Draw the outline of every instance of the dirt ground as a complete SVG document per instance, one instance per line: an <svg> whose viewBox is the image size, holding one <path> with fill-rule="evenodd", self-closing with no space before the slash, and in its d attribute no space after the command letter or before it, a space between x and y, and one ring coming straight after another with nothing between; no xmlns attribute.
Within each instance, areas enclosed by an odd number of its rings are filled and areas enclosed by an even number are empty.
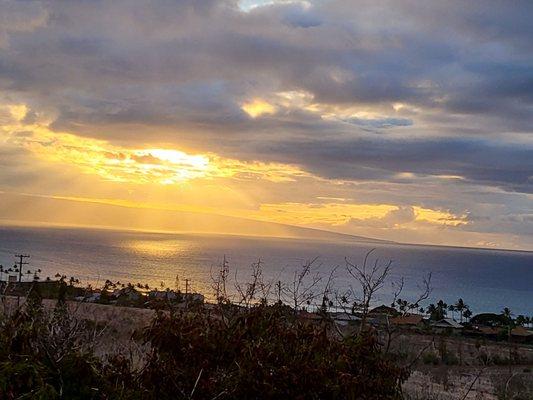
<svg viewBox="0 0 533 400"><path fill-rule="evenodd" d="M498 399L533 399L533 346L454 336L432 336L413 333L403 333L394 338L394 351L416 357L420 354L434 354L430 360L436 363L424 361L423 355L413 366L413 371L407 382L402 387L407 399L415 400ZM449 365L438 358L443 350L452 356L453 364ZM510 364L505 362L510 355L516 359ZM409 356L405 362L412 362ZM498 363L506 365L494 365Z"/></svg>

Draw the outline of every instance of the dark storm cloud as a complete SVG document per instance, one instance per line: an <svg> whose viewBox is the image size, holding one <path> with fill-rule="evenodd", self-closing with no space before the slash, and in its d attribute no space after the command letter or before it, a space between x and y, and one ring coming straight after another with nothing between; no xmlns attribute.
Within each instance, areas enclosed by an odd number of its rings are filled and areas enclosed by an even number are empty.
<svg viewBox="0 0 533 400"><path fill-rule="evenodd" d="M533 145L512 145L485 140L452 138L442 139L390 139L374 138L344 141L304 142L297 142L271 149L283 162L291 158L318 175L338 179L382 180L394 181L398 179L396 174L405 172L424 175L460 176L470 182L502 187L506 190L533 193Z"/></svg>
<svg viewBox="0 0 533 400"><path fill-rule="evenodd" d="M0 87L12 99L28 104L33 114L43 110L55 116L52 128L114 141L137 143L159 142L185 144L245 159L280 160L300 164L318 175L332 178L396 180L401 171L424 175L458 175L470 182L531 193L533 169L530 138L533 124L533 4L529 1L454 2L398 1L326 1L282 3L241 11L237 1L101 1L25 2L26 6L2 8L6 20L16 21L0 31ZM241 110L242 103L253 98L271 98L276 92L303 91L324 107L375 108L377 116L369 118L343 116L326 120L308 110L279 107L276 114L253 119ZM410 131L426 126L432 133L413 140ZM521 134L521 144L506 143L501 134ZM372 131L387 134L401 130L394 138L372 137ZM393 111L394 102L410 105L405 110Z"/></svg>

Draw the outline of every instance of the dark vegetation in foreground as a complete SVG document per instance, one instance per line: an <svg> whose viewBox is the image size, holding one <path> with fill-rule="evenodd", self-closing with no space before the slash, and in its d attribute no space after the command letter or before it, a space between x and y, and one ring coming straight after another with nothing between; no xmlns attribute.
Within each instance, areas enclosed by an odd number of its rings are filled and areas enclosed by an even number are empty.
<svg viewBox="0 0 533 400"><path fill-rule="evenodd" d="M142 334L142 340L150 346L144 361L137 366L124 354L109 354L103 358L95 356L94 345L100 327L73 318L61 297L53 311L47 311L42 307L39 293L33 290L25 305L9 316L2 317L0 328L0 399L259 399L287 397L293 399L401 399L401 384L408 376L408 369L400 367L379 350L375 336L367 332L343 338L332 335L327 324L308 324L297 319L290 308L281 304L252 306L244 310L222 303L211 311L196 307L157 313L152 323Z"/></svg>
<svg viewBox="0 0 533 400"><path fill-rule="evenodd" d="M424 279L418 295L408 300L402 299L403 279L394 284L394 300L391 306L370 307L389 276L390 262L382 266L368 261L369 252L360 266L347 261L347 269L353 279L350 291L340 293L334 290L335 269L325 279L312 273L312 260L295 272L293 283L264 282L260 262L252 265L250 280L246 283L233 282L236 294L228 295L229 267L225 259L213 279L214 304L205 304L203 296L189 291L151 290L145 285L120 284L107 281L101 289L80 288L74 278L59 277L59 281L1 283L3 308L0 312L0 399L276 399L284 397L292 399L386 399L418 398L403 395L402 386L416 365L433 366L470 365L463 357L463 343L459 341L458 358L446 338L479 334L508 341L503 359L499 353L484 352L485 345L477 339L474 352L467 357L480 367L461 393L464 400L487 368L501 364L509 367L509 377L502 384L502 399L530 399L533 391L524 368L520 374L512 369L512 365L523 366L525 358L513 352L519 347L511 343L516 326L531 324L529 319L513 319L507 308L501 315L483 314L474 317L462 299L449 306L442 301L422 307L431 292L431 275ZM89 302L156 309L152 322L135 331L129 342L137 348L134 355L131 348L102 352L101 344L106 335L106 325L77 315L67 304L67 299L76 299L78 304ZM13 300L24 296L23 305L8 311L6 294ZM44 307L42 298L54 298L55 307ZM417 342L406 349L401 343L408 336ZM460 324L447 318L448 311L459 316ZM479 323L485 324L485 331L472 330ZM524 375L524 386L513 392ZM522 326L518 333L532 334ZM425 309L429 318L423 319Z"/></svg>

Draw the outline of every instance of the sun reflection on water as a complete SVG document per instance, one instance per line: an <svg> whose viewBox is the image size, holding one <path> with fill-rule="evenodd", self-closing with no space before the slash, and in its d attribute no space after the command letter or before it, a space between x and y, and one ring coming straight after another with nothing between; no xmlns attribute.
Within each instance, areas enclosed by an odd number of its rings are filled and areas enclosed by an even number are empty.
<svg viewBox="0 0 533 400"><path fill-rule="evenodd" d="M186 279L189 292L197 292L208 295L211 290L209 283L211 278L206 274L206 269L202 259L202 246L197 242L190 240L162 240L158 237L150 240L128 240L121 243L122 248L139 259L138 263L129 266L128 274L143 283L148 283L151 288L166 287L185 291Z"/></svg>
<svg viewBox="0 0 533 400"><path fill-rule="evenodd" d="M124 243L123 247L139 255L153 256L159 258L169 258L174 257L179 254L193 250L190 242L184 241L172 241L150 240L133 240Z"/></svg>

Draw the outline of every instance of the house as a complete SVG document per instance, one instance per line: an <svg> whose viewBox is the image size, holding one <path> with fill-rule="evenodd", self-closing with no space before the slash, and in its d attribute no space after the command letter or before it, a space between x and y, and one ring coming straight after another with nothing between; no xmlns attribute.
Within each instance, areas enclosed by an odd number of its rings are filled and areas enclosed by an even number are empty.
<svg viewBox="0 0 533 400"><path fill-rule="evenodd" d="M205 296L199 293L189 293L185 294L182 294L184 301L192 303L204 303L205 299Z"/></svg>
<svg viewBox="0 0 533 400"><path fill-rule="evenodd" d="M502 328L485 326L478 326L480 327L475 327L477 332L485 337L492 339L496 339L502 330Z"/></svg>
<svg viewBox="0 0 533 400"><path fill-rule="evenodd" d="M511 340L522 343L525 342L533 342L533 332L528 330L522 326L518 326L514 328L513 328L510 333L511 336Z"/></svg>
<svg viewBox="0 0 533 400"><path fill-rule="evenodd" d="M168 289L163 291L157 290L153 290L148 293L149 298L153 300L175 301L180 302L187 302L191 303L196 302L203 303L205 299L204 295L197 293L184 293L176 292Z"/></svg>
<svg viewBox="0 0 533 400"><path fill-rule="evenodd" d="M298 312L298 319L311 324L316 323L322 320L323 320L323 316L320 315L316 313L311 313L305 310L302 310Z"/></svg>
<svg viewBox="0 0 533 400"><path fill-rule="evenodd" d="M369 314L367 318L367 322L374 327L377 328L381 326L388 326L390 322L391 318L389 315L385 314Z"/></svg>
<svg viewBox="0 0 533 400"><path fill-rule="evenodd" d="M437 332L439 333L450 332L458 332L460 331L464 328L461 324L450 318L445 318L431 323L431 327Z"/></svg>
<svg viewBox="0 0 533 400"><path fill-rule="evenodd" d="M418 327L422 325L423 325L423 317L422 315L412 314L409 314L400 316L390 318L390 323L393 325L407 328L411 328Z"/></svg>
<svg viewBox="0 0 533 400"><path fill-rule="evenodd" d="M74 298L75 301L88 302L94 303L99 301L101 297L101 294L97 292L94 292L89 295L79 296L78 296Z"/></svg>
<svg viewBox="0 0 533 400"><path fill-rule="evenodd" d="M381 305L379 306L374 308L369 311L369 315L381 315L398 316L399 312L395 309L391 307L385 305Z"/></svg>
<svg viewBox="0 0 533 400"><path fill-rule="evenodd" d="M178 293L174 292L169 289L165 290L161 290L163 291L157 290L153 290L148 293L148 295L150 299L164 300L176 300L178 297Z"/></svg>
<svg viewBox="0 0 533 400"><path fill-rule="evenodd" d="M360 321L362 319L357 316L356 315L345 312L334 312L329 314L330 316L337 325L345 326L349 325L353 325L355 323Z"/></svg>
<svg viewBox="0 0 533 400"><path fill-rule="evenodd" d="M513 328L509 331L509 327L503 326L494 327L486 326L475 326L473 330L467 333L472 333L477 335L481 335L486 338L496 340L508 340L510 335L511 341L522 343L533 343L533 332L527 329L522 326L518 326Z"/></svg>
<svg viewBox="0 0 533 400"><path fill-rule="evenodd" d="M137 302L141 299L143 295L132 286L127 286L127 287L120 289L115 290L113 293L114 297L116 298L118 303L133 303Z"/></svg>

